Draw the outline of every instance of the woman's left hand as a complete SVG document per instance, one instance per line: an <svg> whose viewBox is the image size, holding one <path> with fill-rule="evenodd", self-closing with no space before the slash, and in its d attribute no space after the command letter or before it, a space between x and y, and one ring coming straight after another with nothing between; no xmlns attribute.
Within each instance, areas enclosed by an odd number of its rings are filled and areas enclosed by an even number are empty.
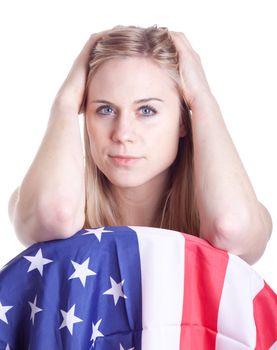
<svg viewBox="0 0 277 350"><path fill-rule="evenodd" d="M182 83L184 98L187 102L192 112L191 120L193 136L195 188L200 219L200 237L208 241L214 246L239 256L250 264L255 263L262 255L272 231L272 221L267 209L258 201L255 192L224 122L220 109L211 91L204 72L199 55L195 52L182 32L170 32L179 55L179 67Z"/></svg>
<svg viewBox="0 0 277 350"><path fill-rule="evenodd" d="M183 32L172 32L171 30L170 34L172 38L178 52L179 58L179 69L184 93L184 97L190 108L192 110L194 105L198 99L204 96L212 96L211 90L207 81L205 73L202 66L200 57L194 50L185 36Z"/></svg>

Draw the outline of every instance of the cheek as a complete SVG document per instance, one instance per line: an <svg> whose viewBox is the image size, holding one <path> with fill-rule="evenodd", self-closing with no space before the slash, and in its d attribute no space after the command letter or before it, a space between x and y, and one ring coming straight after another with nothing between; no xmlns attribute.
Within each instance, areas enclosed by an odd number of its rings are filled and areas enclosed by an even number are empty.
<svg viewBox="0 0 277 350"><path fill-rule="evenodd" d="M170 148L174 148L179 141L180 131L180 127L176 120L174 123L168 123L164 125L163 126L156 134L156 142L160 143L164 145L165 143Z"/></svg>
<svg viewBox="0 0 277 350"><path fill-rule="evenodd" d="M161 162L167 164L173 162L176 157L178 151L179 143L179 129L176 127L172 128L168 127L166 130L162 130L154 136L151 140L150 145L148 142L148 149L152 150L153 157L154 157Z"/></svg>

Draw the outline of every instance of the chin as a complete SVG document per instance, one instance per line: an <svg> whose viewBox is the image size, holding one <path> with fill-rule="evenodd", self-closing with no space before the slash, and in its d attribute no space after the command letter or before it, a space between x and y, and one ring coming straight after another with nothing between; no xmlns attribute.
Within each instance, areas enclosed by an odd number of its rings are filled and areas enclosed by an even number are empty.
<svg viewBox="0 0 277 350"><path fill-rule="evenodd" d="M140 179L132 177L124 176L119 178L111 177L107 177L111 183L113 185L117 187L124 188L133 188L138 187L146 183L148 181L145 179Z"/></svg>

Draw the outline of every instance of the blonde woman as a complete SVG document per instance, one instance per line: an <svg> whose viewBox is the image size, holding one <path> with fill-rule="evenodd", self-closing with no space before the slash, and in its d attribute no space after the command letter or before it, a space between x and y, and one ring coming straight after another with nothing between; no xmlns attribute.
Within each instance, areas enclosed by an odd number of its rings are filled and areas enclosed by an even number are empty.
<svg viewBox="0 0 277 350"><path fill-rule="evenodd" d="M82 228L116 225L148 226L172 229L201 237L217 247L239 256L250 264L255 263L263 253L272 231L271 217L266 208L259 202L223 120L219 106L209 87L198 55L193 49L183 33L172 32L155 26L147 28L118 26L112 29L92 35L75 61L70 72L54 100L46 132L36 156L20 186L12 195L9 205L9 214L20 241L27 246L37 242L69 237ZM84 112L85 163L77 115Z"/></svg>

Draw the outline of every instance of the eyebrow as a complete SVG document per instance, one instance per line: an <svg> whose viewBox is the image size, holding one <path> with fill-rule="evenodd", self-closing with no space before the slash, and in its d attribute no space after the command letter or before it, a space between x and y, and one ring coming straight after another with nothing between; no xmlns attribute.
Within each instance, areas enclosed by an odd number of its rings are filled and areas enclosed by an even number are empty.
<svg viewBox="0 0 277 350"><path fill-rule="evenodd" d="M144 103L148 102L152 100L161 101L159 102L164 102L163 100L158 98L152 97L148 98L141 99L134 101L134 104ZM100 103L113 104L113 103L106 100L98 99L97 100L93 100L89 102L92 103Z"/></svg>

